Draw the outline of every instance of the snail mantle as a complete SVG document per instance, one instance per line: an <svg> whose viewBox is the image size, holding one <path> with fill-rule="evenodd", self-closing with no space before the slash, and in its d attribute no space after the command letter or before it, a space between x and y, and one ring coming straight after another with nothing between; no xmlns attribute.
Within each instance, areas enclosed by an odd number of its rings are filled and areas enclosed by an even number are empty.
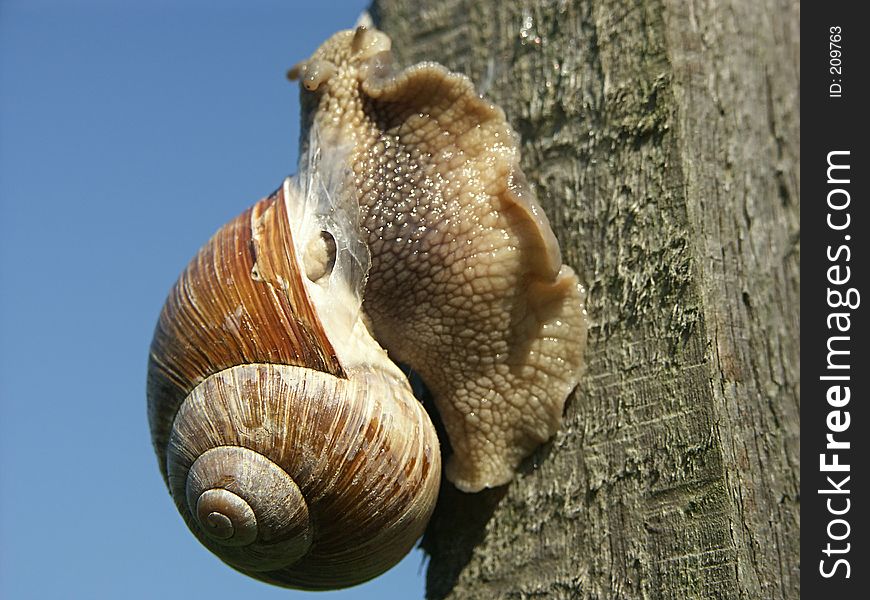
<svg viewBox="0 0 870 600"><path fill-rule="evenodd" d="M509 483L519 462L557 431L566 398L578 383L586 337L583 291L572 269L562 263L558 243L519 166L518 142L501 109L478 96L471 81L434 63L422 63L397 72L392 69L389 37L376 30L362 27L337 33L288 74L303 84L303 131L298 174L219 230L196 255L170 292L154 333L148 371L148 415L159 466L178 509L197 538L229 565L253 577L282 586L313 590L349 587L379 575L401 559L421 535L435 506L442 468L438 437L395 360L412 366L430 389L453 450L443 472L460 491L472 492Z"/></svg>

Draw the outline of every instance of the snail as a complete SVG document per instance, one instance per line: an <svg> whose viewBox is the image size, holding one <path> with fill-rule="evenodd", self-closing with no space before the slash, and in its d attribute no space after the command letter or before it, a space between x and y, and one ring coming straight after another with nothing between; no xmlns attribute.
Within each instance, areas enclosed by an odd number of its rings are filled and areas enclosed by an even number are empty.
<svg viewBox="0 0 870 600"><path fill-rule="evenodd" d="M501 109L480 97L469 79L432 62L393 72L388 36L370 27L338 32L287 75L302 82L303 122L299 170L279 188L219 230L193 259L170 292L154 333L148 367L148 416L159 465L175 504L197 539L229 565L253 577L290 588L325 589L352 586L384 572L408 553L424 530L435 505L441 477L441 450L433 425L395 360L414 368L430 390L453 450L444 467L445 477L462 491L473 492L510 482L520 462L557 431L565 401L579 380L586 333L582 287L571 268L562 264L558 242L519 167L518 142Z"/></svg>

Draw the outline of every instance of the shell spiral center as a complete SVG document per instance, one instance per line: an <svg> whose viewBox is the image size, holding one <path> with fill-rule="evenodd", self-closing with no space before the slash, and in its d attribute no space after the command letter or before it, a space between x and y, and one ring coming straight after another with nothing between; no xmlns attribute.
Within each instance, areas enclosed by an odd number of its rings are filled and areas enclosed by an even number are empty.
<svg viewBox="0 0 870 600"><path fill-rule="evenodd" d="M193 518L198 535L205 545L216 550L225 561L239 568L260 571L277 569L292 564L304 556L311 544L309 514L307 504L299 488L286 471L263 455L248 448L236 446L220 446L206 451L195 460L188 473L185 492L189 513Z"/></svg>

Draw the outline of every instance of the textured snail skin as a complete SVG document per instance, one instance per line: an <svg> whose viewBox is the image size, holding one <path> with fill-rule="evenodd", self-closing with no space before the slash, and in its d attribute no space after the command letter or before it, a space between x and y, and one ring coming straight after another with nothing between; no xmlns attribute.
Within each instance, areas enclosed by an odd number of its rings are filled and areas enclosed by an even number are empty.
<svg viewBox="0 0 870 600"><path fill-rule="evenodd" d="M501 109L479 97L469 79L434 63L422 63L395 74L391 71L390 39L378 30L360 28L336 33L305 62L293 68L288 76L302 80L305 125L320 129L323 151L350 144L348 187L357 190L363 234L373 258L363 305L378 340L393 357L417 370L433 394L454 451L446 467L447 478L465 492L508 483L520 461L557 431L567 396L579 382L586 336L583 290L571 268L562 264L558 243L519 166L518 142Z"/></svg>

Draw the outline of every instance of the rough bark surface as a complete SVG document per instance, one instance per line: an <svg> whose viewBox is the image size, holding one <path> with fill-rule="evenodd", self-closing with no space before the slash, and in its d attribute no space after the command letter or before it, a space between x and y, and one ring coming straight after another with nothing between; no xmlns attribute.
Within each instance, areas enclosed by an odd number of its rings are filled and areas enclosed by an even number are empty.
<svg viewBox="0 0 870 600"><path fill-rule="evenodd" d="M797 2L638 0L546 1L378 0L372 10L377 25L391 36L401 65L433 59L470 76L484 94L502 106L522 140L523 166L560 239L564 257L587 283L590 327L586 377L568 407L561 432L526 464L523 473L508 487L468 496L446 485L423 545L429 554L428 593L429 598L799 598L799 6Z"/></svg>

